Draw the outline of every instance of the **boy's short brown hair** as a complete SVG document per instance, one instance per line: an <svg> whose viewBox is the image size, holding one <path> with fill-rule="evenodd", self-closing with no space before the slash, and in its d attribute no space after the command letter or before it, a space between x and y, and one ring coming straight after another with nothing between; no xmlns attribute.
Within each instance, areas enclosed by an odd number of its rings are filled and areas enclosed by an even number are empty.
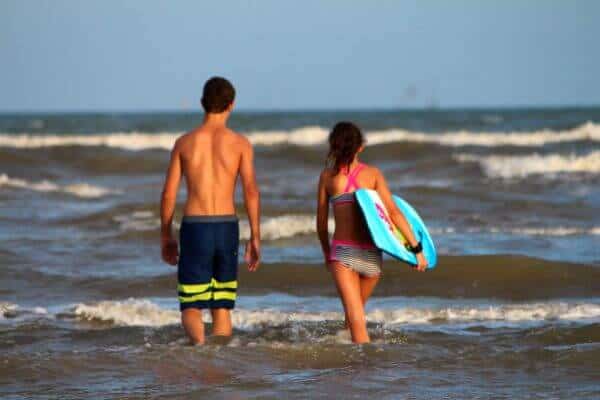
<svg viewBox="0 0 600 400"><path fill-rule="evenodd" d="M232 84L226 79L222 77L212 77L205 83L201 103L206 113L220 113L226 111L228 107L232 104L235 98L235 90Z"/></svg>

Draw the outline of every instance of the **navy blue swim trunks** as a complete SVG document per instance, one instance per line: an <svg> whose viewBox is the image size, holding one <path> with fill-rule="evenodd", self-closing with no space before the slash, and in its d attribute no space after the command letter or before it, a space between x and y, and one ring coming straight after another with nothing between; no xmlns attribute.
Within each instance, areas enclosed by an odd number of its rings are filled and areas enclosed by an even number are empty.
<svg viewBox="0 0 600 400"><path fill-rule="evenodd" d="M238 219L234 214L224 216L184 216L180 228L180 253L178 267L178 295L181 311L188 308L220 308L233 309L235 305L237 286L239 231Z"/></svg>

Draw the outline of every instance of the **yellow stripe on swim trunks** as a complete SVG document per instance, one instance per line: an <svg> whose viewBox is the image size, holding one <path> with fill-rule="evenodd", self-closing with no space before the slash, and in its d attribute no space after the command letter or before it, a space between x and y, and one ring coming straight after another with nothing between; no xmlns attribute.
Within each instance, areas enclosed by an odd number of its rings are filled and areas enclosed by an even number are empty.
<svg viewBox="0 0 600 400"><path fill-rule="evenodd" d="M219 282L213 278L210 283L204 284L178 284L178 291L182 294L179 297L180 302L185 303L200 301L207 301L212 299L217 300L236 300L236 293L231 291L233 289L237 289L237 281L231 281Z"/></svg>
<svg viewBox="0 0 600 400"><path fill-rule="evenodd" d="M207 291L207 292L195 295L187 296L179 296L179 301L183 303L186 303L198 301L206 301L211 300L213 293L209 291Z"/></svg>
<svg viewBox="0 0 600 400"><path fill-rule="evenodd" d="M211 287L212 283L211 281L211 283L203 284L178 284L177 290L186 294L193 294L202 293L206 291Z"/></svg>
<svg viewBox="0 0 600 400"><path fill-rule="evenodd" d="M213 299L216 300L236 300L236 293L234 292L223 291L219 291L217 292L213 292Z"/></svg>
<svg viewBox="0 0 600 400"><path fill-rule="evenodd" d="M216 300L232 300L232 301L236 300L236 293L231 289L237 289L237 281L231 281L219 282L212 278L213 294L213 299Z"/></svg>
<svg viewBox="0 0 600 400"><path fill-rule="evenodd" d="M211 282L213 288L218 289L236 289L237 287L237 282L236 280L232 281L228 281L222 282L217 281L213 278Z"/></svg>

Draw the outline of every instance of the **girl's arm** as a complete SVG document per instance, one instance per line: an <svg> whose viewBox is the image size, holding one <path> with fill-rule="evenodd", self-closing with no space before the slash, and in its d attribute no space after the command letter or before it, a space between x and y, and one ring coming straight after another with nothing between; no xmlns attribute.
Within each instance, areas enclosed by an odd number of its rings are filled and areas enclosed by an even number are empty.
<svg viewBox="0 0 600 400"><path fill-rule="evenodd" d="M393 223L400 231L404 238L406 238L410 246L413 247L419 245L413 233L410 225L403 214L396 205L393 200L391 192L383 175L377 168L376 171L376 185L375 189L378 193L386 208ZM424 257L422 252L419 252L416 256L418 264L416 269L423 271L426 269L427 265L426 259Z"/></svg>
<svg viewBox="0 0 600 400"><path fill-rule="evenodd" d="M316 225L319 240L321 245L326 264L329 257L330 249L328 229L329 197L326 188L326 177L327 173L324 169L320 176L318 187L317 206L317 218Z"/></svg>

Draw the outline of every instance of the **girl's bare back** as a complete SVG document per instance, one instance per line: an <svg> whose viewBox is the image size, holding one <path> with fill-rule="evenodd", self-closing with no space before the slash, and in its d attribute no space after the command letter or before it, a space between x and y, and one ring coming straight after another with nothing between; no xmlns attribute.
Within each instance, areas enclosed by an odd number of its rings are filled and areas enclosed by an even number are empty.
<svg viewBox="0 0 600 400"><path fill-rule="evenodd" d="M372 241L371 237L363 220L363 217L357 203L352 203L342 204L333 208L333 214L336 222L336 226L333 238L341 240L347 240L368 243ZM330 197L335 197L343 193L348 181L348 175L341 173L335 174L331 169L325 170L326 178L326 185L327 191ZM360 188L376 189L376 170L372 167L362 164L365 166L356 177L356 182Z"/></svg>

